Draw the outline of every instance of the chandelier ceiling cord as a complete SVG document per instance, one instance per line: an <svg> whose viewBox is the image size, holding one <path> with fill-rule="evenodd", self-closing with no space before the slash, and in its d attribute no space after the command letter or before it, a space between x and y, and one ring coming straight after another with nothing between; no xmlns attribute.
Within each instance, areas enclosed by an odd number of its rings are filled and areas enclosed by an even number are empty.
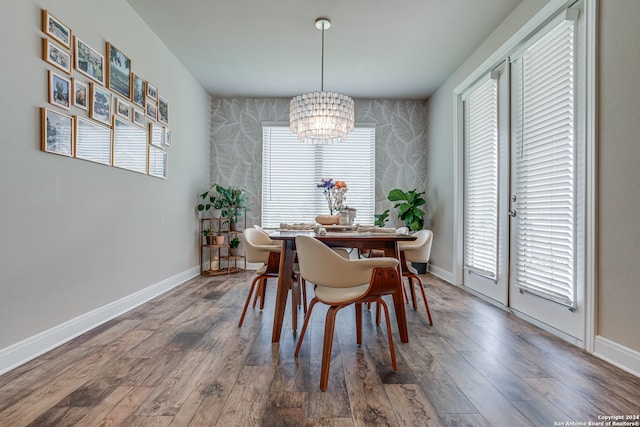
<svg viewBox="0 0 640 427"><path fill-rule="evenodd" d="M354 103L352 98L341 93L324 91L324 31L332 25L328 18L318 18L315 22L315 26L322 31L321 89L322 90L295 96L290 102L290 129L297 134L300 142L316 144L326 144L342 142L346 139L347 134L354 129Z"/></svg>

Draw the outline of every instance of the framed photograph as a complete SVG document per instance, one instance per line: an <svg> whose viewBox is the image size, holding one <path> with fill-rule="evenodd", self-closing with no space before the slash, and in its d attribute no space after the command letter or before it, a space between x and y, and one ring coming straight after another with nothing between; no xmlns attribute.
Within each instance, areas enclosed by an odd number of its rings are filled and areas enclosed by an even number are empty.
<svg viewBox="0 0 640 427"><path fill-rule="evenodd" d="M167 153L163 150L160 149L153 146L149 146L149 154L148 152L149 163L148 174L152 176L167 179Z"/></svg>
<svg viewBox="0 0 640 427"><path fill-rule="evenodd" d="M75 157L107 165L111 165L111 139L112 133L110 128L84 118L75 115Z"/></svg>
<svg viewBox="0 0 640 427"><path fill-rule="evenodd" d="M88 45L76 37L74 37L75 41L75 68L81 73L102 84L104 84L104 57L99 53Z"/></svg>
<svg viewBox="0 0 640 427"><path fill-rule="evenodd" d="M68 74L71 74L72 60L71 55L67 52L54 43L53 44L49 38L43 38L43 59L47 62L53 65Z"/></svg>
<svg viewBox="0 0 640 427"><path fill-rule="evenodd" d="M71 98L71 79L68 77L59 75L49 69L48 73L49 79L49 103L64 109L70 110Z"/></svg>
<svg viewBox="0 0 640 427"><path fill-rule="evenodd" d="M126 102L119 98L115 98L115 108L114 110L117 115L130 121L131 121L131 108L130 104Z"/></svg>
<svg viewBox="0 0 640 427"><path fill-rule="evenodd" d="M42 31L60 43L69 50L71 48L72 36L71 29L51 14L46 10L42 10Z"/></svg>
<svg viewBox="0 0 640 427"><path fill-rule="evenodd" d="M131 100L137 105L143 108L145 107L145 94L146 88L145 81L133 73L131 73L131 81L132 93Z"/></svg>
<svg viewBox="0 0 640 427"><path fill-rule="evenodd" d="M144 127L145 123L144 116L145 118L145 114L143 109L138 108L134 106L132 109L132 119L133 123L139 126Z"/></svg>
<svg viewBox="0 0 640 427"><path fill-rule="evenodd" d="M131 99L131 59L125 55L118 49L107 41L106 45L106 49L108 57L107 66L107 87L118 94L127 99Z"/></svg>
<svg viewBox="0 0 640 427"><path fill-rule="evenodd" d="M167 128L165 130L165 138L164 140L165 146L170 146L172 145L171 136L172 138L171 133L172 135L171 129Z"/></svg>
<svg viewBox="0 0 640 427"><path fill-rule="evenodd" d="M158 92L157 88L150 83L146 81L146 97L155 100L157 100Z"/></svg>
<svg viewBox="0 0 640 427"><path fill-rule="evenodd" d="M111 125L111 112L112 94L107 90L102 88L94 83L90 83L91 90L90 105L90 109L89 114L92 119L99 121L107 125Z"/></svg>
<svg viewBox="0 0 640 427"><path fill-rule="evenodd" d="M162 96L158 96L158 121L161 121L160 122L168 125L169 115L168 117L169 112L168 101L164 98Z"/></svg>
<svg viewBox="0 0 640 427"><path fill-rule="evenodd" d="M154 121L157 120L157 106L155 101L151 100L147 100L146 103L146 115L150 118L154 120Z"/></svg>
<svg viewBox="0 0 640 427"><path fill-rule="evenodd" d="M80 81L74 78L73 81L73 105L84 110L88 110L89 88L87 84Z"/></svg>
<svg viewBox="0 0 640 427"><path fill-rule="evenodd" d="M164 128L154 123L149 123L149 144L159 147L164 147L164 136L165 138Z"/></svg>
<svg viewBox="0 0 640 427"><path fill-rule="evenodd" d="M41 108L41 136L42 134L41 148L43 151L67 156L73 156L72 146L73 136L73 121L72 117L46 108Z"/></svg>

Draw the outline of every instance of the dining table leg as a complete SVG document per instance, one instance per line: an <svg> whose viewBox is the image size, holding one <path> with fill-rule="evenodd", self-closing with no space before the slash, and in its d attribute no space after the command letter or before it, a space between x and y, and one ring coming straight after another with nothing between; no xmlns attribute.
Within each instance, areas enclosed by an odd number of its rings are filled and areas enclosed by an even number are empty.
<svg viewBox="0 0 640 427"><path fill-rule="evenodd" d="M393 298L394 306L401 342L408 343L408 332L405 308L402 285L402 273L399 265L398 267L398 276L399 280L396 289L392 295ZM393 246L386 247L384 251L386 256L400 259L399 249L397 243L398 242L393 242Z"/></svg>
<svg viewBox="0 0 640 427"><path fill-rule="evenodd" d="M292 286L292 281L293 267L296 253L295 248L295 242L292 240L285 240L283 246L281 253L280 260L276 297L273 328L272 333L272 342L279 342L281 335L289 288L290 290Z"/></svg>

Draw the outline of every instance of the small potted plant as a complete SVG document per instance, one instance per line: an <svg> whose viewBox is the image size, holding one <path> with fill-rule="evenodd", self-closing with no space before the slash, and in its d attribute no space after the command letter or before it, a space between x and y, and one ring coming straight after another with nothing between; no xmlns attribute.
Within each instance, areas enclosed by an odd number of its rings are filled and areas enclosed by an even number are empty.
<svg viewBox="0 0 640 427"><path fill-rule="evenodd" d="M223 245L225 240L224 236L219 233L215 236L215 245L220 246L222 246Z"/></svg>
<svg viewBox="0 0 640 427"><path fill-rule="evenodd" d="M230 240L229 245L229 252L231 256L235 256L238 255L238 248L240 243L240 239L236 236L235 236Z"/></svg>
<svg viewBox="0 0 640 427"><path fill-rule="evenodd" d="M389 209L388 209L383 212L379 214L374 214L374 226L380 227L384 227L388 219L389 215Z"/></svg>
<svg viewBox="0 0 640 427"><path fill-rule="evenodd" d="M205 238L206 245L213 245L213 233L212 231L208 229L204 229L202 232L202 233Z"/></svg>

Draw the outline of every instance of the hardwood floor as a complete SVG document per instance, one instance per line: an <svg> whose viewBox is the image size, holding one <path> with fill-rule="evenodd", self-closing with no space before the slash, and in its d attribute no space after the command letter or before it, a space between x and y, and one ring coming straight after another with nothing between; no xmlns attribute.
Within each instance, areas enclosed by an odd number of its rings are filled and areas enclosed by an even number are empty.
<svg viewBox="0 0 640 427"><path fill-rule="evenodd" d="M0 377L0 426L251 426L552 426L603 421L598 416L640 415L640 380L519 319L514 316L429 275L424 276L434 325L429 326L422 302L416 312L407 305L410 343L402 344L392 324L399 370L392 371L384 322L377 328L374 312L363 312L363 346L356 346L353 308L345 308L338 315L328 391L319 392L319 376L325 311L321 304L316 308L298 360L293 357L296 342L290 328L291 316L287 314L280 344L271 344L272 314L276 284L270 281L265 310L249 309L242 328L236 327L252 276L250 272L224 277L199 277L126 314L103 325Z"/></svg>

